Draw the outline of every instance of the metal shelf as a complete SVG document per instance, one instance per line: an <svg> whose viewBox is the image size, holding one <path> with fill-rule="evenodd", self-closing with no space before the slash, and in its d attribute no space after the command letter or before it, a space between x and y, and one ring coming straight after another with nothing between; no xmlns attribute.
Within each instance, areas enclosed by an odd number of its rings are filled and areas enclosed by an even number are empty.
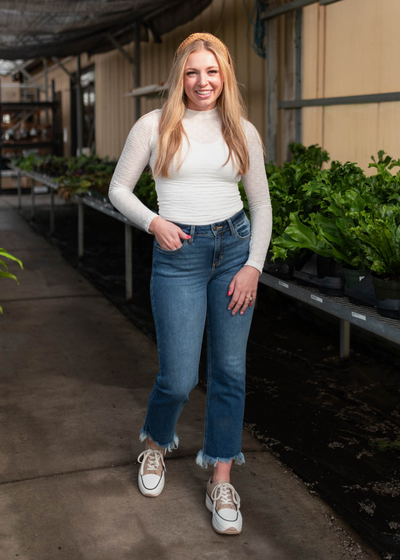
<svg viewBox="0 0 400 560"><path fill-rule="evenodd" d="M40 141L12 142L6 141L8 142L0 142L0 148L5 151L7 148L13 150L18 149L41 148L46 147L50 147L54 146L54 141Z"/></svg>
<svg viewBox="0 0 400 560"><path fill-rule="evenodd" d="M58 103L54 101L37 101L35 102L1 102L1 113L6 113L12 111L35 109L42 110L40 109L53 108Z"/></svg>
<svg viewBox="0 0 400 560"><path fill-rule="evenodd" d="M104 202L92 197L89 193L88 195L78 195L82 203L95 209L128 225L132 227L139 228L118 211L114 209L111 203Z"/></svg>
<svg viewBox="0 0 400 560"><path fill-rule="evenodd" d="M294 298L326 312L343 320L398 344L400 343L400 321L395 319L386 318L379 315L375 309L371 307L351 304L346 297L336 297L325 295L314 288L300 285L293 280L287 281L281 280L266 273L260 274L260 282L290 297Z"/></svg>
<svg viewBox="0 0 400 560"><path fill-rule="evenodd" d="M124 94L124 97L140 97L155 96L159 94L168 90L168 86L164 85L155 84L153 85L143 86L135 89L128 93Z"/></svg>

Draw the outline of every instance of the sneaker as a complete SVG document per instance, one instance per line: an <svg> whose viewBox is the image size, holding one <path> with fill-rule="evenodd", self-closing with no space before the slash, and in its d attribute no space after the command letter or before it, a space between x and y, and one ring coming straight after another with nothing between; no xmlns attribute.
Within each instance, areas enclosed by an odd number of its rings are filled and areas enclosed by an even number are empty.
<svg viewBox="0 0 400 560"><path fill-rule="evenodd" d="M240 534L242 530L243 519L240 510L240 497L232 485L226 482L213 483L211 477L207 484L206 501L206 508L213 513L212 520L212 527L217 533L224 534Z"/></svg>
<svg viewBox="0 0 400 560"><path fill-rule="evenodd" d="M152 497L156 497L160 495L165 485L165 474L166 470L164 460L166 450L147 448L138 457L138 462L141 463L140 469L138 475L138 483L141 493L145 496Z"/></svg>

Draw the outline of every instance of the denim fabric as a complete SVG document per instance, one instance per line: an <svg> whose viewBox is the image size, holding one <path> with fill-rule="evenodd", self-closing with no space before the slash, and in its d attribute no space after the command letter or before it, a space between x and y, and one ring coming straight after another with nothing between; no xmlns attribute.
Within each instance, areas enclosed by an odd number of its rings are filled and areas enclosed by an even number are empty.
<svg viewBox="0 0 400 560"><path fill-rule="evenodd" d="M177 447L179 441L174 428L192 389L197 385L199 364L204 328L207 336L207 393L203 447L195 460L200 466L233 459L239 464L245 462L241 449L245 395L246 347L254 308L247 308L243 315L238 312L233 316L228 307L231 297L227 295L230 282L248 259L250 235L250 222L242 209L227 220L203 226L196 226L177 223L184 232L191 235L191 239L184 239L180 248L173 250L163 249L154 238L153 262L151 281L151 301L156 330L160 370L149 398L146 419L140 434L142 442L148 435L160 446L170 450Z"/></svg>

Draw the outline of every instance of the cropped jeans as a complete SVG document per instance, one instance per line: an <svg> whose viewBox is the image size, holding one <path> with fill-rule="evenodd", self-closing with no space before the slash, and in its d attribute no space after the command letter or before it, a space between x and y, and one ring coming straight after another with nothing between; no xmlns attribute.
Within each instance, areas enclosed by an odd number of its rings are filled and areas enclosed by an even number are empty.
<svg viewBox="0 0 400 560"><path fill-rule="evenodd" d="M241 210L229 219L208 225L197 226L173 222L192 238L183 240L180 248L172 250L163 249L154 237L152 272L150 284L152 308L156 330L159 361L159 372L149 398L147 412L144 425L140 432L140 441L150 437L158 446L171 450L178 447L179 442L175 427L184 405L189 399L189 394L198 382L199 365L204 328L207 336L207 390L203 446L197 455L196 462L199 466L216 465L218 460L227 463L233 458L238 465L245 462L241 449L245 396L246 349L254 308L248 307L242 316L238 311L234 316L228 308L231 298L228 294L228 288L235 274L243 267L249 256L250 224L245 212Z"/></svg>

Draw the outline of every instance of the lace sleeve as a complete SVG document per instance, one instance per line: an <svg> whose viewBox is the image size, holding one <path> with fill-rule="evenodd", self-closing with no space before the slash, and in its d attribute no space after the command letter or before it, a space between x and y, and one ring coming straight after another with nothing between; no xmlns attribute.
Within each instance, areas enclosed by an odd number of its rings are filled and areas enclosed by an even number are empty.
<svg viewBox="0 0 400 560"><path fill-rule="evenodd" d="M272 210L264 161L262 145L257 129L250 122L246 121L246 134L250 158L250 167L248 173L241 178L245 190L249 205L251 224L250 250L249 257L245 265L249 265L258 269L261 275L270 242L272 230Z"/></svg>
<svg viewBox="0 0 400 560"><path fill-rule="evenodd" d="M149 226L151 222L157 215L141 202L133 192L137 182L146 166L148 165L151 153L151 143L155 120L155 114L151 112L140 118L134 125L129 134L115 170L110 185L108 195L113 206L137 226L149 233Z"/></svg>

